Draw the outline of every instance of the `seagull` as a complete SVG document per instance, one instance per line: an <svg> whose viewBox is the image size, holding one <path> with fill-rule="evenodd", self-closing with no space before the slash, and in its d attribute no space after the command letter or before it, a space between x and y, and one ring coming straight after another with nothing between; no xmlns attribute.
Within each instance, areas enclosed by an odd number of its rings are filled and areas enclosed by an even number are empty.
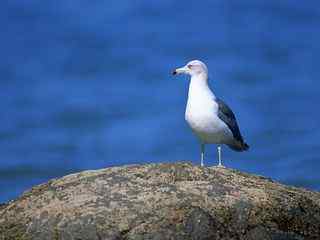
<svg viewBox="0 0 320 240"><path fill-rule="evenodd" d="M241 134L234 114L228 105L214 95L208 84L208 70L206 65L202 62L198 60L192 60L184 66L173 71L173 75L182 74L186 74L191 76L189 87L187 104L185 114L185 119L194 133L200 141L201 159L201 165L203 168L204 164L205 144L217 144L218 156L219 161L218 166L222 166L221 151L221 145L224 144L235 151L245 151L249 149L249 145L244 140Z"/></svg>

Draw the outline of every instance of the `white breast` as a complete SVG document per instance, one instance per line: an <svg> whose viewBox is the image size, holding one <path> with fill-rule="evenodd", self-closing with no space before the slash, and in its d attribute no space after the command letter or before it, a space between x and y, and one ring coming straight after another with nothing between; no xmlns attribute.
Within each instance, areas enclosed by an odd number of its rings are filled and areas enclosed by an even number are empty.
<svg viewBox="0 0 320 240"><path fill-rule="evenodd" d="M218 116L218 105L215 101L215 96L209 88L206 81L204 82L193 78L190 83L188 97L187 105L185 114L185 118L194 133L199 137L201 142L206 143L227 143L233 138L231 132L227 126Z"/></svg>

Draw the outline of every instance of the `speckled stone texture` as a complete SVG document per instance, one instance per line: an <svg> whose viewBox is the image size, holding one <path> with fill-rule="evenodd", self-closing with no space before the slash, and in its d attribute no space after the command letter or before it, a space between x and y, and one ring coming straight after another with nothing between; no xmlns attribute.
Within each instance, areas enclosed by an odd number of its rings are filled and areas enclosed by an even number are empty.
<svg viewBox="0 0 320 240"><path fill-rule="evenodd" d="M262 177L243 173L232 169L215 167L200 167L185 163L175 164L156 164L115 167L92 171L87 171L66 176L35 187L16 200L0 206L0 240L28 239L43 240L49 239L56 240L138 240L142 239L159 240L173 239L186 240L242 239L247 240L281 240L320 239L320 193L283 185Z"/></svg>

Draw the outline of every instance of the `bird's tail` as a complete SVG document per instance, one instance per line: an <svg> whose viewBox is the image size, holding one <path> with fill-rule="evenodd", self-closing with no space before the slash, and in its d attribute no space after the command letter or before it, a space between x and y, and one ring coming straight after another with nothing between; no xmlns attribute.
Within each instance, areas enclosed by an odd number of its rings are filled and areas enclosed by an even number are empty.
<svg viewBox="0 0 320 240"><path fill-rule="evenodd" d="M245 151L247 151L249 149L249 145L243 141L242 142L238 142L235 144L229 144L228 147L230 147L232 150L240 152Z"/></svg>

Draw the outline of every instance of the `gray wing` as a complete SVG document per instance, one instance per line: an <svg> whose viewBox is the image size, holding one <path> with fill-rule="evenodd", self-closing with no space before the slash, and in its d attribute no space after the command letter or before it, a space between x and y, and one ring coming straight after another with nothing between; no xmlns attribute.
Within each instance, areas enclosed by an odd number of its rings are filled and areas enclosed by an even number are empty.
<svg viewBox="0 0 320 240"><path fill-rule="evenodd" d="M235 115L234 114L227 104L225 104L222 100L217 98L216 101L218 104L218 117L228 126L232 133L234 138L238 141L242 143L243 143L243 139L238 126Z"/></svg>

